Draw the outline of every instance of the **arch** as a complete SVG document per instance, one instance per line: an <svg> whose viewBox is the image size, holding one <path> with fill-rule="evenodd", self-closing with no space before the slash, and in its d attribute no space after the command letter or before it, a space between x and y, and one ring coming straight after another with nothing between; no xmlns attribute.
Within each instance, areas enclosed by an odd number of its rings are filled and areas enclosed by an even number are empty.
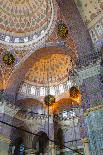
<svg viewBox="0 0 103 155"><path fill-rule="evenodd" d="M24 112L25 111L29 109L31 107L32 107L34 108L30 111L31 115L32 116L36 114L42 114L46 113L46 110L43 104L44 103L39 101L39 100L31 98L23 98L25 99L21 99L16 101L16 105L20 106L18 107L23 107Z"/></svg>
<svg viewBox="0 0 103 155"><path fill-rule="evenodd" d="M67 24L68 29L71 34L72 37L75 42L77 50L77 52L79 59L83 59L84 56L90 54L94 52L94 48L93 43L88 30L87 29L87 28L83 21L76 5L74 0L56 0L56 2L57 2L61 12L62 12L64 18Z"/></svg>
<svg viewBox="0 0 103 155"><path fill-rule="evenodd" d="M18 137L15 141L14 146L13 144L14 149L13 147L14 151L13 149L14 153L14 155L20 155L18 154L22 155L20 154L24 155L25 154L24 151L24 145L23 138L22 137ZM21 149L21 147L22 147L22 148Z"/></svg>
<svg viewBox="0 0 103 155"><path fill-rule="evenodd" d="M16 96L16 92L18 91L19 87L22 82L25 75L29 68L31 68L32 65L41 58L45 56L45 55L52 54L66 54L72 58L72 60L76 61L74 60L76 60L76 56L75 52L68 48L69 47L61 46L63 47L50 46L52 47L42 48L41 48L36 51L30 55L29 55L26 57L25 58L22 63L18 65L13 72L8 81L7 89L6 90L7 94L10 94L12 96Z"/></svg>
<svg viewBox="0 0 103 155"><path fill-rule="evenodd" d="M33 136L25 131L31 131L27 129L29 128L27 127L26 126L23 122L19 122L19 121L16 123L15 117L13 120L13 124L17 124L15 126L17 126L17 128L13 128L12 126L11 131L10 137L11 141L11 144L9 146L9 150L10 154L12 152L13 155L25 155L25 149L29 149L27 148L31 147L31 142L30 144L32 137ZM21 123L23 126L20 126ZM19 125L19 126L17 125L18 123Z"/></svg>
<svg viewBox="0 0 103 155"><path fill-rule="evenodd" d="M19 142L19 140L23 143L25 143L25 138L26 134L25 131L22 131L27 129L23 126L20 126L21 127L18 126L16 127L20 127L18 128L20 129L12 128L11 131L11 137L10 135L12 143L14 146L16 142ZM23 138L22 139L22 140L19 139Z"/></svg>
<svg viewBox="0 0 103 155"><path fill-rule="evenodd" d="M39 155L41 153L45 153L48 145L49 143L49 139L46 133L42 131L41 131L37 133L38 135L39 136L34 136L32 144L32 148L36 150L37 151L37 155Z"/></svg>
<svg viewBox="0 0 103 155"><path fill-rule="evenodd" d="M20 153L21 151L22 155L25 155L24 154L24 147L26 146L25 143L25 136L26 138L25 132L24 132L21 130L12 128L11 131L11 143L9 147L9 151L12 152L13 155L21 155ZM19 128L24 129L26 129L22 126Z"/></svg>
<svg viewBox="0 0 103 155"><path fill-rule="evenodd" d="M16 101L17 106L18 105L23 104L27 106L33 105L37 106L42 107L42 102L39 101L39 100L32 98L23 98L25 99L20 99ZM35 103L35 104L34 105L34 103Z"/></svg>

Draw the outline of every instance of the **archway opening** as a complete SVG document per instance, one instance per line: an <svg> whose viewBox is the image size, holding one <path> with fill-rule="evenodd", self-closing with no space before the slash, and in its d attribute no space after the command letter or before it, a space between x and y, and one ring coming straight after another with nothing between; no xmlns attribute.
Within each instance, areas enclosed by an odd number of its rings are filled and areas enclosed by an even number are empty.
<svg viewBox="0 0 103 155"><path fill-rule="evenodd" d="M33 142L33 147L36 151L36 155L39 155L40 153L43 154L47 152L47 147L49 144L49 139L46 133L42 131L41 130L38 134L39 136L38 137L36 136L34 137Z"/></svg>

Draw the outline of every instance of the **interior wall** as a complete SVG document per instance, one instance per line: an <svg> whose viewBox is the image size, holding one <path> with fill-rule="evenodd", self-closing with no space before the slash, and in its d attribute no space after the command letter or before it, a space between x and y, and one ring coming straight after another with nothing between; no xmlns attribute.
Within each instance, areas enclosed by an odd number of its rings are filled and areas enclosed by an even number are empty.
<svg viewBox="0 0 103 155"><path fill-rule="evenodd" d="M9 144L7 144L7 143L0 140L0 155L8 155L9 149Z"/></svg>
<svg viewBox="0 0 103 155"><path fill-rule="evenodd" d="M77 6L83 20L88 29L91 36L93 42L96 47L103 46L103 36L102 38L103 34L103 0L75 0L75 2Z"/></svg>

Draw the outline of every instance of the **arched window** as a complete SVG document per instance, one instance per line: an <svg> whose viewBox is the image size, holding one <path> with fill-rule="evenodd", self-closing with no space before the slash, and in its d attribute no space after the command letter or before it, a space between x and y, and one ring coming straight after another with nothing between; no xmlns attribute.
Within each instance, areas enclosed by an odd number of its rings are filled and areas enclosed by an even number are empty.
<svg viewBox="0 0 103 155"><path fill-rule="evenodd" d="M63 84L60 84L59 87L59 92L62 93L64 92L64 89Z"/></svg>
<svg viewBox="0 0 103 155"><path fill-rule="evenodd" d="M55 88L54 87L50 87L50 93L51 95L55 95Z"/></svg>
<svg viewBox="0 0 103 155"><path fill-rule="evenodd" d="M31 86L31 95L35 95L36 86L35 88L35 86Z"/></svg>
<svg viewBox="0 0 103 155"><path fill-rule="evenodd" d="M45 96L45 87L41 87L40 90L40 96Z"/></svg>

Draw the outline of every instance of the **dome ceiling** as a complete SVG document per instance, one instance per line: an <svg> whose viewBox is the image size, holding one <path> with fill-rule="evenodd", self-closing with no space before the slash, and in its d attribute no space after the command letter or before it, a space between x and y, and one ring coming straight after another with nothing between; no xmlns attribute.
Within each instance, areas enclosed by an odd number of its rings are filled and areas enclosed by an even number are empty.
<svg viewBox="0 0 103 155"><path fill-rule="evenodd" d="M62 81L67 80L68 75L67 70L70 70L72 67L70 60L71 60L69 56L62 54L52 54L48 55L42 58L35 63L32 68L31 67L27 73L26 72L25 81L28 82L29 80L29 84L31 81L31 84L42 85L44 86L50 84L48 85L52 85L55 84L59 82L64 82Z"/></svg>
<svg viewBox="0 0 103 155"><path fill-rule="evenodd" d="M54 7L52 1L53 0L48 0L48 4L46 0L5 0L0 0L0 33L1 39L0 37L1 42L13 43L17 44L22 43L26 43L31 41L34 43L43 38L47 33L53 23L55 11L54 12Z"/></svg>

